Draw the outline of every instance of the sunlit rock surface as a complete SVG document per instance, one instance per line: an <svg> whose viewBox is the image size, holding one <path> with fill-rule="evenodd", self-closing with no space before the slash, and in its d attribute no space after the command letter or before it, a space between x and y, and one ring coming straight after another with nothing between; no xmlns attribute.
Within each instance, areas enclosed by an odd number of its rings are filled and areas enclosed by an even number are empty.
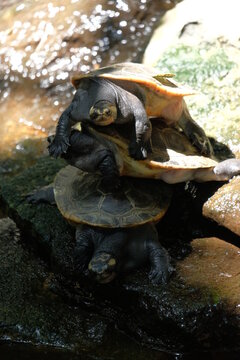
<svg viewBox="0 0 240 360"><path fill-rule="evenodd" d="M178 271L184 282L200 289L207 289L215 295L216 303L223 299L228 304L230 309L237 314L240 314L240 248L226 242L217 238L204 238L200 239L195 239L192 243L193 251L184 261L178 264Z"/></svg>
<svg viewBox="0 0 240 360"><path fill-rule="evenodd" d="M240 175L230 180L231 181L227 184L218 189L218 191L211 197L210 197L203 207L203 215L215 221L220 225L224 226L233 232L240 236ZM240 244L240 237L239 239L239 246Z"/></svg>
<svg viewBox="0 0 240 360"><path fill-rule="evenodd" d="M240 55L239 22L239 3L233 0L226 2L222 0L214 0L210 2L206 0L185 0L166 14L161 25L154 34L146 50L144 58L145 63L159 68L161 72L171 72L176 74L176 79L181 83L186 83L200 93L186 99L193 117L205 130L208 134L229 145L232 151L239 157L240 153L240 106L239 102L240 82L240 65L239 61Z"/></svg>
<svg viewBox="0 0 240 360"><path fill-rule="evenodd" d="M100 316L112 321L117 327L141 343L159 349L167 349L172 351L204 349L229 348L233 349L240 344L239 332L240 328L239 314L236 310L239 293L239 276L236 271L239 267L239 249L218 240L210 241L206 240L193 242L193 251L187 259L177 262L177 270L167 286L152 286L147 276L148 269L136 271L129 275L120 277L110 285L99 285L92 282L90 278L77 273L73 263L74 245L74 230L62 217L59 211L53 206L45 204L33 205L26 203L24 196L32 190L50 183L56 173L64 164L62 160L57 161L47 157L38 160L37 164L33 167L24 171L13 179L1 178L1 198L9 215L14 218L28 241L26 247L37 249L37 254L47 262L54 273L55 281L51 283L51 290L80 313L82 308L94 317L95 312ZM180 208L180 203L185 201L184 194L175 205ZM172 214L167 222L173 224ZM161 232L161 221L158 228ZM225 292L219 291L221 286ZM234 288L235 296L231 295ZM185 218L186 224L191 225Z"/></svg>
<svg viewBox="0 0 240 360"><path fill-rule="evenodd" d="M73 88L70 84L70 75L76 72L85 72L90 69L111 63L123 61L141 61L144 50L154 29L162 16L166 11L174 6L177 0L164 0L160 1L146 0L94 0L90 1L82 0L26 0L21 2L15 1L16 5L4 8L0 13L1 20L0 27L0 95L1 137L0 148L0 158L11 154L12 149L18 142L28 138L42 138L47 136L49 132L54 130L57 121L61 113L68 105L73 95ZM1 6L6 6L6 0Z"/></svg>

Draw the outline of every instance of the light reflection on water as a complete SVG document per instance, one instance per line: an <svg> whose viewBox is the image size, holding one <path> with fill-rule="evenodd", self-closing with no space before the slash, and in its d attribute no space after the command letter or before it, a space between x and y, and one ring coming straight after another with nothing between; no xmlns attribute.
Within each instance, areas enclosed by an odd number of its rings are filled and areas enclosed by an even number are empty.
<svg viewBox="0 0 240 360"><path fill-rule="evenodd" d="M2 7L0 29L0 72L2 81L0 83L0 108L1 124L3 131L0 146L0 153L6 155L19 141L29 137L35 138L44 137L54 129L56 121L63 110L68 104L73 94L73 89L69 83L70 74L77 72L85 72L93 68L112 63L124 61L140 61L146 45L153 30L164 11L174 6L175 0L164 0L160 1L146 0L135 1L127 0L94 0L90 1L80 0L67 0L59 2L59 0L38 0L12 1L0 2ZM6 7L7 3L11 6L14 2L15 6Z"/></svg>

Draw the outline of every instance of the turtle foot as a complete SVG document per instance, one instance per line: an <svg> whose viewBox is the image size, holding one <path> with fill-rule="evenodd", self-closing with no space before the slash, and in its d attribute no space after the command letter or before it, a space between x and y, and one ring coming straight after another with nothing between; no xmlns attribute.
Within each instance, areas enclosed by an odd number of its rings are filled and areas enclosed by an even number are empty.
<svg viewBox="0 0 240 360"><path fill-rule="evenodd" d="M26 202L30 203L31 204L38 204L42 203L55 204L55 201L53 187L51 184L48 186L46 186L38 190L36 190L27 194L25 197Z"/></svg>
<svg viewBox="0 0 240 360"><path fill-rule="evenodd" d="M200 152L203 155L211 157L213 154L213 150L210 142L208 138L205 134L206 133L201 134L194 132L190 134L189 138L192 144L197 147L197 148Z"/></svg>
<svg viewBox="0 0 240 360"><path fill-rule="evenodd" d="M131 143L129 147L129 155L136 160L143 160L147 158L147 150L145 146L142 145L144 144L133 143L135 144Z"/></svg>
<svg viewBox="0 0 240 360"><path fill-rule="evenodd" d="M174 268L170 265L166 265L168 264L152 268L149 273L149 278L151 282L155 285L164 285L168 283L170 277L174 270Z"/></svg>
<svg viewBox="0 0 240 360"><path fill-rule="evenodd" d="M64 136L60 137L59 136L55 136L55 137L49 145L48 148L49 154L55 158L56 158L63 154L67 152L67 150L70 145L68 136ZM50 140L52 139L48 138L48 142Z"/></svg>
<svg viewBox="0 0 240 360"><path fill-rule="evenodd" d="M43 197L39 196L38 192L34 192L36 193L31 193L27 194L25 198L27 203L34 204L38 204L43 202L42 198Z"/></svg>

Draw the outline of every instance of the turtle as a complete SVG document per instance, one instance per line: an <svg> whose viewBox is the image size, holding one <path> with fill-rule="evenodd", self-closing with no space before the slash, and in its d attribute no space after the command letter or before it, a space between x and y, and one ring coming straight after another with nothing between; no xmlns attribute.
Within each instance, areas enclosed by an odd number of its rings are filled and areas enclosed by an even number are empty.
<svg viewBox="0 0 240 360"><path fill-rule="evenodd" d="M170 186L164 183L158 183L153 180L143 179L130 179L126 177L117 191L111 192L103 188L101 175L84 172L73 166L68 165L59 171L53 183L29 195L26 201L36 204L43 201L56 204L64 218L76 227L76 243L74 251L74 263L78 274L86 270L100 283L107 283L113 280L117 274L124 273L139 267L148 261L150 265L149 279L155 284L166 284L173 269L167 251L159 244L158 235L155 225L165 214L171 201L172 190Z"/></svg>
<svg viewBox="0 0 240 360"><path fill-rule="evenodd" d="M120 178L125 176L141 178L158 179L162 180L167 183L172 184L193 180L198 182L217 181L226 181L236 175L240 175L240 159L235 159L226 145L219 143L215 139L210 139L213 146L214 152L211 157L202 156L196 148L179 128L166 125L164 121L155 119L152 123L152 146L153 150L147 159L138 161L130 157L128 151L128 142L129 130L126 123L124 130L121 126L121 131L113 125L105 128L100 127L96 128L83 126L72 129L70 137L70 146L68 150L62 157L66 159L68 163L78 168L88 172L97 172L101 174L105 187L111 189L120 187ZM52 142L52 137L50 137L48 142Z"/></svg>
<svg viewBox="0 0 240 360"><path fill-rule="evenodd" d="M66 152L69 145L69 138L71 126L79 121L105 127L111 124L120 124L131 123L134 130L129 141L129 153L131 157L137 160L147 159L148 153L151 153L151 123L148 118L162 117L168 125L178 123L192 143L196 146L202 154L211 155L212 150L211 145L204 131L192 118L183 97L196 93L192 90L181 87L172 81L173 74L159 74L158 70L138 63L125 62L113 65L94 70L84 74L78 74L72 77L72 83L77 90L71 103L62 114L59 119L54 140L49 146L49 154L56 157Z"/></svg>

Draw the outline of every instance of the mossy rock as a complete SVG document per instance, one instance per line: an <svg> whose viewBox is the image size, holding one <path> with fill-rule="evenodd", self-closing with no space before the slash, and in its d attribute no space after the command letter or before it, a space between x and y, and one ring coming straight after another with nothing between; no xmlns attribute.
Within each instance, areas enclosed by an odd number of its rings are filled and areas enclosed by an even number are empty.
<svg viewBox="0 0 240 360"><path fill-rule="evenodd" d="M192 116L205 130L207 134L213 136L229 145L234 149L240 142L239 135L237 130L240 124L238 99L236 95L240 91L239 72L239 50L235 49L229 44L222 44L220 40L213 43L202 42L198 46L194 47L184 44L179 44L167 50L161 57L156 66L164 72L170 72L176 74L176 79L181 83L185 83L200 92L196 95L186 99L188 105Z"/></svg>
<svg viewBox="0 0 240 360"><path fill-rule="evenodd" d="M64 162L42 157L36 165L11 179L3 179L1 186L1 196L8 209L8 213L15 219L27 240L29 245L35 245L35 254L40 255L49 262L50 268L55 274L54 292L69 303L77 307L86 309L93 314L97 313L115 323L117 327L141 342L157 348L166 348L170 350L213 348L219 346L237 346L240 340L239 333L240 325L238 316L215 288L210 286L200 287L192 284L177 270L167 286L153 286L149 281L145 270L139 270L127 276L120 277L113 283L106 285L97 285L84 276L76 277L72 259L74 251L74 232L70 225L63 219L56 207L47 204L35 205L28 204L25 199L25 195L35 189L51 182L59 169L64 166Z"/></svg>

